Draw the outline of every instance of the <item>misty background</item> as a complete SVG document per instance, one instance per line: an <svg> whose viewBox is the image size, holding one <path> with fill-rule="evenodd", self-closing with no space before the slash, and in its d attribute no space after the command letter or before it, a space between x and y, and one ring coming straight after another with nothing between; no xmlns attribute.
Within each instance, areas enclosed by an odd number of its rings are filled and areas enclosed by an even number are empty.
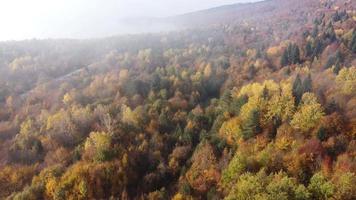
<svg viewBox="0 0 356 200"><path fill-rule="evenodd" d="M153 32L165 30L173 30L175 27L159 20L163 18L225 5L239 3L254 2L259 0L153 0L155 1L147 0L0 0L0 23L1 27L0 36L0 41L13 40L57 38L91 38L104 37L122 34L132 33Z"/></svg>

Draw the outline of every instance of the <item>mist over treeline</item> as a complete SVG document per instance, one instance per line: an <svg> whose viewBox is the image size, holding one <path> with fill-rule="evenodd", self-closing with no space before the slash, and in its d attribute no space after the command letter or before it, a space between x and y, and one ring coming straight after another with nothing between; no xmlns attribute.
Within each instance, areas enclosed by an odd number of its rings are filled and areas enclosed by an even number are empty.
<svg viewBox="0 0 356 200"><path fill-rule="evenodd" d="M63 39L83 39L109 37L116 35L159 32L172 30L177 28L174 24L165 20L168 17L172 17L186 13L218 6L235 3L252 2L257 0L197 0L193 1L185 0L171 0L167 1L163 0L148 1L144 0L107 0L103 1L99 0L63 0L59 1L35 0L29 1L14 0L1 2L0 11L0 24L2 24L2 30L0 33L0 41L10 40L39 39L46 39L50 38Z"/></svg>

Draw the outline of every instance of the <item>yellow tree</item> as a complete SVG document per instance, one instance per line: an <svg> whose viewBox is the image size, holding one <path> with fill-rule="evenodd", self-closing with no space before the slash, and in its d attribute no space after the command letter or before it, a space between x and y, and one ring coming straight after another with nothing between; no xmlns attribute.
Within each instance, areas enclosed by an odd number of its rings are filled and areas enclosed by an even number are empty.
<svg viewBox="0 0 356 200"><path fill-rule="evenodd" d="M302 98L302 102L297 112L295 113L291 122L291 125L296 129L306 132L312 128L314 128L318 123L320 121L324 114L322 107L318 102L316 96L312 93L305 93Z"/></svg>
<svg viewBox="0 0 356 200"><path fill-rule="evenodd" d="M272 117L277 117L282 120L285 121L292 117L294 112L294 98L292 94L292 88L290 83L281 83L280 86L280 93L278 94L273 95L269 101L268 100L267 111L265 117L266 120L271 120L274 118Z"/></svg>
<svg viewBox="0 0 356 200"><path fill-rule="evenodd" d="M351 95L356 93L356 67L353 67L349 68L344 68L341 70L340 70L339 74L336 79L336 81L342 92L347 95Z"/></svg>
<svg viewBox="0 0 356 200"><path fill-rule="evenodd" d="M110 157L111 137L108 133L102 132L91 132L85 143L85 149L87 157L91 158L95 161L104 161L109 159Z"/></svg>
<svg viewBox="0 0 356 200"><path fill-rule="evenodd" d="M122 121L128 124L135 125L139 124L138 123L138 118L136 115L134 111L132 111L132 109L126 105L122 105L121 109L122 115Z"/></svg>
<svg viewBox="0 0 356 200"><path fill-rule="evenodd" d="M228 120L229 121L224 122L219 131L219 135L224 138L226 139L227 143L231 145L236 144L238 140L241 136L241 122L240 118L236 117L233 118Z"/></svg>

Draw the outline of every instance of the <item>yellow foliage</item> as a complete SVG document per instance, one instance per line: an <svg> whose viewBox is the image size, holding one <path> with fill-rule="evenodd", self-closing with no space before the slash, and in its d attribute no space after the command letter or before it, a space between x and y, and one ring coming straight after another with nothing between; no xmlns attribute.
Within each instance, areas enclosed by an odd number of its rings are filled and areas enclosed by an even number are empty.
<svg viewBox="0 0 356 200"><path fill-rule="evenodd" d="M341 36L344 34L344 30L342 29L336 29L335 32L336 35L340 37Z"/></svg>
<svg viewBox="0 0 356 200"><path fill-rule="evenodd" d="M189 75L188 71L187 70L183 70L181 73L181 76L183 80L184 80L188 79Z"/></svg>
<svg viewBox="0 0 356 200"><path fill-rule="evenodd" d="M58 124L66 120L67 119L66 116L67 116L64 110L61 110L55 114L48 117L47 119L46 130L49 130L54 129L57 125Z"/></svg>
<svg viewBox="0 0 356 200"><path fill-rule="evenodd" d="M56 189L58 186L58 181L52 177L51 177L45 185L45 192L46 196L50 198L54 198L55 197L55 193Z"/></svg>
<svg viewBox="0 0 356 200"><path fill-rule="evenodd" d="M73 99L72 96L68 93L66 93L63 97L63 103L67 105L69 105L72 101L73 103Z"/></svg>
<svg viewBox="0 0 356 200"><path fill-rule="evenodd" d="M31 132L33 129L33 123L34 123L32 119L28 119L22 123L20 127L20 134L23 135L27 135L31 134Z"/></svg>
<svg viewBox="0 0 356 200"><path fill-rule="evenodd" d="M227 143L231 145L236 143L240 137L241 133L241 120L237 117L235 117L231 119L225 122L224 122L219 131L219 135L223 137L227 140Z"/></svg>
<svg viewBox="0 0 356 200"><path fill-rule="evenodd" d="M264 98L263 96L264 90L267 90L269 96L279 96L281 91L282 90L280 85L272 80L267 80L262 83L252 83L245 86L241 88L242 89L238 92L235 90L232 94L233 97L236 98L243 96L247 96L249 97L248 102L244 105L242 107L240 112L240 116L242 120L246 120L249 116L252 110L257 110L262 111L262 115L267 108L268 103L268 99ZM273 102L280 102L278 98ZM287 89L289 88L285 88L287 94ZM288 103L288 108L290 107ZM270 115L272 114L274 113L270 113ZM285 99L288 100L288 98ZM287 86L282 86L285 87ZM279 105L278 103L277 106ZM289 110L288 113L289 115Z"/></svg>
<svg viewBox="0 0 356 200"><path fill-rule="evenodd" d="M245 95L249 97L254 97L258 96L258 97L262 96L264 88L268 90L270 94L273 94L279 91L279 85L272 80L267 80L262 83L252 83L242 87L238 93L233 93L233 96L238 97L244 96Z"/></svg>
<svg viewBox="0 0 356 200"><path fill-rule="evenodd" d="M171 199L174 200L185 200L184 196L180 193L178 193Z"/></svg>
<svg viewBox="0 0 356 200"><path fill-rule="evenodd" d="M280 94L276 94L272 96L270 100L268 101L267 110L265 117L267 120L271 120L272 118L277 116L278 117L284 121L287 120L293 115L294 111L294 98L292 94L292 86L291 84L287 82L288 83L281 83L280 86L280 90L281 90Z"/></svg>
<svg viewBox="0 0 356 200"><path fill-rule="evenodd" d="M302 103L297 112L295 113L291 122L291 125L296 129L298 129L306 132L307 131L316 126L324 114L323 111L322 106L318 103L317 99L314 94L310 93L305 93L302 98Z"/></svg>
<svg viewBox="0 0 356 200"><path fill-rule="evenodd" d="M211 76L212 72L212 67L210 63L205 67L204 72L204 77L209 78Z"/></svg>
<svg viewBox="0 0 356 200"><path fill-rule="evenodd" d="M192 76L190 77L193 83L194 82L200 82L201 81L203 76L202 77L202 73L198 71L198 73L197 71L194 75L190 75Z"/></svg>
<svg viewBox="0 0 356 200"><path fill-rule="evenodd" d="M275 57L281 54L281 50L280 46L273 46L275 47L270 47L267 51L267 56L270 57Z"/></svg>
<svg viewBox="0 0 356 200"><path fill-rule="evenodd" d="M136 116L136 115L131 109L131 108L126 105L122 105L121 109L122 115L122 121L129 124L136 125L138 124L138 116Z"/></svg>
<svg viewBox="0 0 356 200"><path fill-rule="evenodd" d="M256 56L257 52L257 50L255 49L248 49L246 53L247 57L251 58Z"/></svg>
<svg viewBox="0 0 356 200"><path fill-rule="evenodd" d="M258 96L252 96L254 97L250 97L248 101L245 105L243 105L240 111L240 116L243 121L247 120L250 116L251 112L254 110L264 110L265 107L267 102L266 100Z"/></svg>
<svg viewBox="0 0 356 200"><path fill-rule="evenodd" d="M296 66L295 73L305 75L310 74L310 70L309 66L298 66L297 68Z"/></svg>
<svg viewBox="0 0 356 200"><path fill-rule="evenodd" d="M129 76L129 73L127 69L122 69L121 71L120 69L119 76L119 80L122 82L127 80Z"/></svg>
<svg viewBox="0 0 356 200"><path fill-rule="evenodd" d="M349 68L344 68L341 70L340 70L339 74L336 78L336 81L341 89L342 93L349 95L356 94L356 67L353 67Z"/></svg>
<svg viewBox="0 0 356 200"><path fill-rule="evenodd" d="M91 148L94 148L100 150L104 150L109 148L111 144L111 139L110 135L104 132L92 132L88 138L87 139L85 143L85 150L87 150Z"/></svg>

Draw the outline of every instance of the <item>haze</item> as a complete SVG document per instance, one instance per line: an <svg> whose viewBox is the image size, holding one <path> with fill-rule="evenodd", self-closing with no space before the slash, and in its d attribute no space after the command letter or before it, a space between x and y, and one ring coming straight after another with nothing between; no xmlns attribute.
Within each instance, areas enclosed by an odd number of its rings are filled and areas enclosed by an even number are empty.
<svg viewBox="0 0 356 200"><path fill-rule="evenodd" d="M0 22L1 26L0 37L0 41L9 40L13 40L53 38L86 38L103 37L120 34L139 32L143 30L155 30L155 26L148 29L144 26L140 31L136 28L130 27L128 23L122 23L126 19L166 17L228 4L257 1L255 0L156 0L152 1L148 0L0 0ZM163 27L156 27L157 31Z"/></svg>

